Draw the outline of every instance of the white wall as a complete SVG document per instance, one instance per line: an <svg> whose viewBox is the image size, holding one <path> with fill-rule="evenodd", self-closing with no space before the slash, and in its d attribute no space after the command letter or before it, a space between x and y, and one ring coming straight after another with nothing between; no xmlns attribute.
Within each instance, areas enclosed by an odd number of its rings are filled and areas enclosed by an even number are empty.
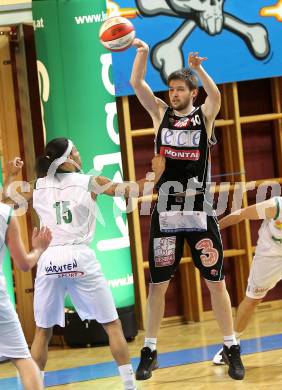
<svg viewBox="0 0 282 390"><path fill-rule="evenodd" d="M24 23L28 23L32 22L31 0L0 0L0 26L10 25Z"/></svg>

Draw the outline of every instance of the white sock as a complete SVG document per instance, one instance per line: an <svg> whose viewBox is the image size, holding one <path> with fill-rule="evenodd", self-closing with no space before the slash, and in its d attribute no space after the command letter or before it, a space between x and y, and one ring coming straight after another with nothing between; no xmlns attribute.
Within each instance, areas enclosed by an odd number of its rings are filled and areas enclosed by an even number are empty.
<svg viewBox="0 0 282 390"><path fill-rule="evenodd" d="M238 343L240 346L240 340L243 333L244 332L236 332L235 330L235 336Z"/></svg>
<svg viewBox="0 0 282 390"><path fill-rule="evenodd" d="M149 347L151 350L152 351L156 350L157 340L157 338L145 338L144 347Z"/></svg>
<svg viewBox="0 0 282 390"><path fill-rule="evenodd" d="M233 334L229 336L224 336L224 345L226 345L229 349L232 345L236 345L238 344L237 342L234 334Z"/></svg>
<svg viewBox="0 0 282 390"><path fill-rule="evenodd" d="M134 377L133 369L131 364L127 364L118 367L120 375L122 379L124 387L125 390L134 390L136 389Z"/></svg>

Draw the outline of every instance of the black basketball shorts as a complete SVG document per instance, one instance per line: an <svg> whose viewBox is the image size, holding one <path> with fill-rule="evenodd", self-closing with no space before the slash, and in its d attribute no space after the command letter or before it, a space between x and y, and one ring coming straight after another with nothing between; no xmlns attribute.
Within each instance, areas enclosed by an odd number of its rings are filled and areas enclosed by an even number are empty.
<svg viewBox="0 0 282 390"><path fill-rule="evenodd" d="M199 269L202 276L207 280L216 282L224 279L223 256L223 248L217 219L212 212L207 214L198 208L198 209L188 212L183 211L183 205L180 211L171 211L159 212L157 204L153 211L151 219L149 247L149 264L151 283L161 283L170 280L174 275L183 254L184 241L186 240L190 247L194 265Z"/></svg>

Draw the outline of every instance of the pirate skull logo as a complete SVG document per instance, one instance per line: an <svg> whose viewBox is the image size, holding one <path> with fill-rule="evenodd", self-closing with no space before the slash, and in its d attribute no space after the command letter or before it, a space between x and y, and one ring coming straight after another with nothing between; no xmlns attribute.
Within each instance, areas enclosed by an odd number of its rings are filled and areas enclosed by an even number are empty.
<svg viewBox="0 0 282 390"><path fill-rule="evenodd" d="M159 71L164 81L166 81L169 74L176 70L184 67L184 59L182 51L182 46L196 27L199 27L211 36L221 33L223 29L227 30L235 34L244 40L250 52L256 59L261 60L265 59L268 55L270 51L270 45L266 28L260 23L251 24L243 21L236 17L224 11L224 4L225 0L136 0L139 11L145 16L150 16L165 15L185 19L181 25L168 39L161 42L154 46L151 53L153 66Z"/></svg>

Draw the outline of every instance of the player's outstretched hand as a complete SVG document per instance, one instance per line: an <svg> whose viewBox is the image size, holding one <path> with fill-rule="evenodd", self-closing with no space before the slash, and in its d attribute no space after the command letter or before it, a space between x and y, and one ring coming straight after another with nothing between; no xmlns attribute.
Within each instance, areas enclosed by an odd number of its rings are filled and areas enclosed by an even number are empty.
<svg viewBox="0 0 282 390"><path fill-rule="evenodd" d="M52 239L52 237L51 230L47 227L41 227L41 229L39 230L35 227L32 234L32 246L34 249L38 249L44 251L47 249Z"/></svg>
<svg viewBox="0 0 282 390"><path fill-rule="evenodd" d="M191 69L196 70L200 67L202 63L208 59L207 57L200 57L198 52L190 52L188 58L188 64Z"/></svg>
<svg viewBox="0 0 282 390"><path fill-rule="evenodd" d="M147 43L137 38L135 38L132 43L132 46L136 48L138 52L147 52L149 51L149 47Z"/></svg>
<svg viewBox="0 0 282 390"><path fill-rule="evenodd" d="M7 167L7 176L16 176L21 170L24 164L20 157L15 157L13 160L8 162Z"/></svg>

